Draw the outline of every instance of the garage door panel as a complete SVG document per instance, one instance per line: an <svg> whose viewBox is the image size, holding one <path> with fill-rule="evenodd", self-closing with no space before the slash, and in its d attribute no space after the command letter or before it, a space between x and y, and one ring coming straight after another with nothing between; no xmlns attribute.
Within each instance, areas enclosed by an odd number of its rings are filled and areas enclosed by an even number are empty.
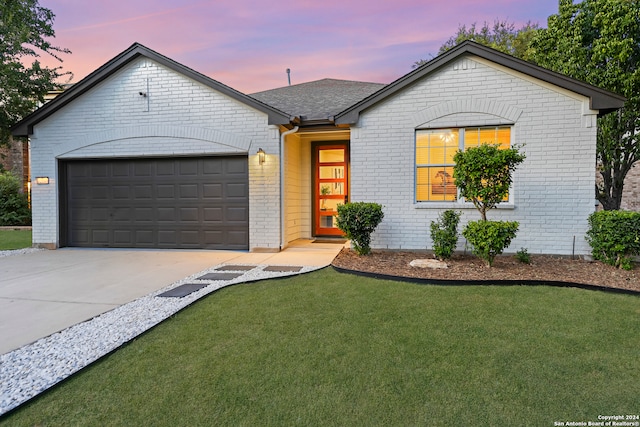
<svg viewBox="0 0 640 427"><path fill-rule="evenodd" d="M183 222L198 222L199 220L199 208L197 207L194 207L190 208L180 208L180 221Z"/></svg>
<svg viewBox="0 0 640 427"><path fill-rule="evenodd" d="M137 177L151 177L152 175L152 169L153 165L149 162L146 162L141 161L134 163L134 176Z"/></svg>
<svg viewBox="0 0 640 427"><path fill-rule="evenodd" d="M97 178L103 177L107 177L109 174L109 166L106 164L97 163L92 165L90 171L90 177Z"/></svg>
<svg viewBox="0 0 640 427"><path fill-rule="evenodd" d="M107 186L99 185L101 186L96 186L89 189L90 195L88 196L95 200L108 200L109 198L109 189Z"/></svg>
<svg viewBox="0 0 640 427"><path fill-rule="evenodd" d="M109 243L109 239L110 235L109 230L103 229L94 229L92 230L91 231L91 238L93 242L97 245L106 245Z"/></svg>
<svg viewBox="0 0 640 427"><path fill-rule="evenodd" d="M226 186L226 191L227 199L234 198L238 198L243 199L248 197L248 185L243 183L228 183Z"/></svg>
<svg viewBox="0 0 640 427"><path fill-rule="evenodd" d="M248 169L248 164L247 162L237 161L232 161L234 162L229 162L225 164L227 174L233 174L244 175L247 173Z"/></svg>
<svg viewBox="0 0 640 427"><path fill-rule="evenodd" d="M171 184L159 184L157 185L156 186L156 191L157 199L168 199L173 200L175 197L175 185Z"/></svg>
<svg viewBox="0 0 640 427"><path fill-rule="evenodd" d="M198 185L196 184L183 184L179 186L179 196L177 196L181 199L198 199Z"/></svg>
<svg viewBox="0 0 640 427"><path fill-rule="evenodd" d="M97 160L68 161L63 164L67 183L65 189L66 217L62 226L69 246L171 248L248 249L248 164L246 156L224 157Z"/></svg>
<svg viewBox="0 0 640 427"><path fill-rule="evenodd" d="M225 211L225 216L227 221L232 222L244 222L248 221L248 208L242 207L227 207Z"/></svg>
<svg viewBox="0 0 640 427"><path fill-rule="evenodd" d="M223 183L216 183L214 184L203 184L203 197L207 199L217 200L221 200L224 193L223 188Z"/></svg>

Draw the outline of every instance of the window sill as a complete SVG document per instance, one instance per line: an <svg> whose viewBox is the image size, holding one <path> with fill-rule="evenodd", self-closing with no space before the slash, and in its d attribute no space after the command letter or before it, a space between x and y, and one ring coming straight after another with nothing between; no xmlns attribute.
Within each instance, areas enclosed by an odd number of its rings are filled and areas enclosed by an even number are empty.
<svg viewBox="0 0 640 427"><path fill-rule="evenodd" d="M414 202L414 209L419 209L476 209L472 203L458 202ZM492 209L505 210L514 210L516 206L512 203L501 203Z"/></svg>

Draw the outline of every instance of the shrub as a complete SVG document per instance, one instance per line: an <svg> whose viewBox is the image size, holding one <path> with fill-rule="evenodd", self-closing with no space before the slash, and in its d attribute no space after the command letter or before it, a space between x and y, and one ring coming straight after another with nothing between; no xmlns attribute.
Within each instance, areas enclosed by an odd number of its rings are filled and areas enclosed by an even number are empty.
<svg viewBox="0 0 640 427"><path fill-rule="evenodd" d="M340 230L344 232L347 238L351 240L355 251L360 255L366 255L370 253L370 244L371 234L382 220L384 216L381 205L376 203L357 202L339 205L337 209L338 213L336 225Z"/></svg>
<svg viewBox="0 0 640 427"><path fill-rule="evenodd" d="M516 252L516 259L520 262L526 264L530 264L531 260L530 261L530 256L526 248L521 248L520 250Z"/></svg>
<svg viewBox="0 0 640 427"><path fill-rule="evenodd" d="M502 253L509 245L511 241L515 237L519 226L519 222L497 221L487 221L481 220L479 221L472 221L467 224L462 234L473 247L472 251L475 255L484 260L487 266L491 267L496 256Z"/></svg>
<svg viewBox="0 0 640 427"><path fill-rule="evenodd" d="M458 226L461 213L453 210L446 210L439 215L437 221L432 221L430 227L433 244L433 249L436 256L439 260L449 259L456 247L458 239Z"/></svg>
<svg viewBox="0 0 640 427"><path fill-rule="evenodd" d="M600 211L590 215L588 220L590 227L586 234L586 238L592 249L592 255L596 259L619 268L630 269L633 267L632 257L640 254L640 213L625 211Z"/></svg>
<svg viewBox="0 0 640 427"><path fill-rule="evenodd" d="M454 170L455 185L460 189L460 195L468 201L472 202L481 214L482 219L486 221L486 212L504 200L508 194L512 179L512 175L518 165L524 161L526 157L517 147L505 149L501 149L494 145L482 144L481 146L468 148L464 151L457 151L453 159L455 163Z"/></svg>
<svg viewBox="0 0 640 427"><path fill-rule="evenodd" d="M6 171L0 174L0 226L27 225L31 224L31 213L28 204L28 196L20 191L21 187L20 180L10 172Z"/></svg>

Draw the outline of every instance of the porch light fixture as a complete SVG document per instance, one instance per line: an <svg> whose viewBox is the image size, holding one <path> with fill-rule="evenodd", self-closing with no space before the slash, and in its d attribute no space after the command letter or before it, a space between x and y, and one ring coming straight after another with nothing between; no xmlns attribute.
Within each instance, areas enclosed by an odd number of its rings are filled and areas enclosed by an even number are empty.
<svg viewBox="0 0 640 427"><path fill-rule="evenodd" d="M48 185L49 183L49 177L36 177L36 183L39 185Z"/></svg>
<svg viewBox="0 0 640 427"><path fill-rule="evenodd" d="M257 152L259 164L262 165L264 164L266 155L263 149L261 148L259 148Z"/></svg>

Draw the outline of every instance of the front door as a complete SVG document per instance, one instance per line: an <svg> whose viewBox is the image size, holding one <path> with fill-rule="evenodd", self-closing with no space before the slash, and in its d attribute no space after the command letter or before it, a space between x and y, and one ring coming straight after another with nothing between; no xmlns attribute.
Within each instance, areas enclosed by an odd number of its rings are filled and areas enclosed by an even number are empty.
<svg viewBox="0 0 640 427"><path fill-rule="evenodd" d="M348 202L348 164L349 158L348 143L334 142L330 143L318 143L314 144L314 204L314 236L342 236L343 234L336 226L337 206Z"/></svg>

